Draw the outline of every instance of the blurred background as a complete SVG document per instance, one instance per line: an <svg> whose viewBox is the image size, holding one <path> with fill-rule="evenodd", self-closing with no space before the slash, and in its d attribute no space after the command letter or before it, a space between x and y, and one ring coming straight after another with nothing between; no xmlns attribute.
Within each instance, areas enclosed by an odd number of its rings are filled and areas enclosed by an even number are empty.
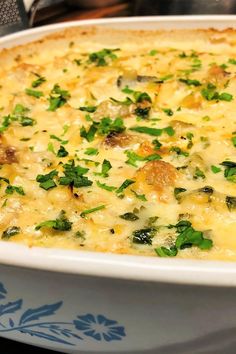
<svg viewBox="0 0 236 354"><path fill-rule="evenodd" d="M33 27L60 22L75 20L102 18L110 17L133 16L162 15L176 15L199 14L236 14L236 0L0 0L0 36L12 32L29 27Z"/></svg>

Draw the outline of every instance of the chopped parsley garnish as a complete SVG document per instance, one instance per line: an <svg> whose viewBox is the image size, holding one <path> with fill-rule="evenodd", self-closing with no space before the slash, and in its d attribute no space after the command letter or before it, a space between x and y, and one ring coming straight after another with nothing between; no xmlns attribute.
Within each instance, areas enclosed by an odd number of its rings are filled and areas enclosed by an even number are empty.
<svg viewBox="0 0 236 354"><path fill-rule="evenodd" d="M198 80L192 79L188 79L180 78L179 81L186 84L187 85L192 86L190 85L195 86L200 86L201 84Z"/></svg>
<svg viewBox="0 0 236 354"><path fill-rule="evenodd" d="M87 155L94 156L98 155L99 151L98 153L98 149L94 148L90 147L92 148L87 148L84 153Z"/></svg>
<svg viewBox="0 0 236 354"><path fill-rule="evenodd" d="M121 194L124 190L132 184L136 182L135 181L130 179L126 179L116 191L117 194Z"/></svg>
<svg viewBox="0 0 236 354"><path fill-rule="evenodd" d="M20 123L20 125L25 126L32 126L35 124L35 120L27 116L27 115L30 110L30 109L20 104L16 104L12 113L12 114L3 117L2 125L0 127L0 133L4 132L10 125L11 123L15 121Z"/></svg>
<svg viewBox="0 0 236 354"><path fill-rule="evenodd" d="M68 152L64 147L63 145L60 145L60 147L57 153L57 157L64 157L68 156L69 153Z"/></svg>
<svg viewBox="0 0 236 354"><path fill-rule="evenodd" d="M70 160L68 163L63 165L64 172L64 176L63 176L59 178L59 184L62 185L67 185L69 186L78 188L91 186L93 182L92 181L87 178L89 177L84 176L88 171L89 169L78 166L80 165L75 166L75 164L74 160Z"/></svg>
<svg viewBox="0 0 236 354"><path fill-rule="evenodd" d="M208 250L212 248L213 244L212 240L205 238L203 232L195 230L192 226L191 222L187 220L181 220L175 225L169 225L169 228L176 228L177 237L174 244L169 249L165 247L160 247L155 250L157 254L161 257L172 256L176 256L179 250L195 246L203 250Z"/></svg>
<svg viewBox="0 0 236 354"><path fill-rule="evenodd" d="M35 89L26 88L25 91L26 94L33 97L38 98L42 97L44 95L42 91L34 90Z"/></svg>
<svg viewBox="0 0 236 354"><path fill-rule="evenodd" d="M84 138L89 142L92 142L94 140L96 132L97 132L97 124L95 123L93 123L86 132L86 128L83 126L81 127L80 132L80 136Z"/></svg>
<svg viewBox="0 0 236 354"><path fill-rule="evenodd" d="M39 86L46 81L46 79L38 74L36 73L33 74L38 77L36 78L38 79L34 80L31 84L31 87L35 88Z"/></svg>
<svg viewBox="0 0 236 354"><path fill-rule="evenodd" d="M63 145L69 144L68 143L69 141L68 140L64 140L60 138L53 134L51 134L50 137L50 139L53 139L58 141Z"/></svg>
<svg viewBox="0 0 236 354"><path fill-rule="evenodd" d="M165 108L161 110L166 114L166 115L171 116L175 113L169 108Z"/></svg>
<svg viewBox="0 0 236 354"><path fill-rule="evenodd" d="M224 177L230 182L236 183L236 163L231 161L223 161L223 162L219 164L225 167L224 173Z"/></svg>
<svg viewBox="0 0 236 354"><path fill-rule="evenodd" d="M56 170L52 170L50 173L43 175L41 174L36 177L36 181L39 182L39 186L44 189L47 190L56 187L56 183L54 182L54 178L58 176L58 172Z"/></svg>
<svg viewBox="0 0 236 354"><path fill-rule="evenodd" d="M126 128L125 128L123 119L121 118L117 118L113 120L107 117L104 117L99 123L97 122L93 122L91 126L90 126L88 130L83 126L81 127L80 132L80 136L84 138L89 142L93 141L95 137L95 134L102 135L107 135L112 132L116 132L119 133L123 132Z"/></svg>
<svg viewBox="0 0 236 354"><path fill-rule="evenodd" d="M111 162L105 159L104 158L102 165L102 169L100 173L95 173L95 175L98 175L104 177L104 178L109 176L108 173L108 172L112 167Z"/></svg>
<svg viewBox="0 0 236 354"><path fill-rule="evenodd" d="M221 168L214 165L211 165L211 171L216 174L217 173L221 172L223 170Z"/></svg>
<svg viewBox="0 0 236 354"><path fill-rule="evenodd" d="M236 60L232 58L231 57L228 61L228 63L235 65L236 65Z"/></svg>
<svg viewBox="0 0 236 354"><path fill-rule="evenodd" d="M24 189L20 186L15 186L10 184L6 187L5 192L7 194L13 194L15 192L20 195L25 195Z"/></svg>
<svg viewBox="0 0 236 354"><path fill-rule="evenodd" d="M161 158L161 156L160 155L155 153L156 154L147 155L149 156L144 157L137 155L134 151L130 150L126 150L125 152L126 156L127 154L128 160L125 161L125 163L129 164L135 167L138 167L136 163L138 161L149 161L160 160Z"/></svg>
<svg viewBox="0 0 236 354"><path fill-rule="evenodd" d="M85 216L89 214L100 210L105 209L106 206L105 205L101 205L99 206L98 206L94 208L85 210L82 212L81 212L80 216L83 218L87 217Z"/></svg>
<svg viewBox="0 0 236 354"><path fill-rule="evenodd" d="M198 168L200 167L196 167L195 170L193 177L193 179L197 179L200 178L205 179L206 177L203 171Z"/></svg>
<svg viewBox="0 0 236 354"><path fill-rule="evenodd" d="M227 206L230 212L231 211L236 209L236 197L228 196L227 195L225 201Z"/></svg>
<svg viewBox="0 0 236 354"><path fill-rule="evenodd" d="M178 251L176 247L174 246L170 246L172 247L168 248L161 246L163 247L156 248L155 251L159 257L173 257L177 255Z"/></svg>
<svg viewBox="0 0 236 354"><path fill-rule="evenodd" d="M119 49L107 49L105 48L101 50L90 54L89 55L89 62L97 64L95 65L98 66L104 66L108 65L107 59L109 58L109 59L113 60L117 58L117 55L113 52L121 50Z"/></svg>
<svg viewBox="0 0 236 354"><path fill-rule="evenodd" d="M230 101L234 98L233 97L230 93L225 93L227 92L220 93L216 91L216 86L212 84L208 84L207 87L201 90L201 93L204 98L209 101L214 100Z"/></svg>
<svg viewBox="0 0 236 354"><path fill-rule="evenodd" d="M145 194L138 194L136 191L132 190L131 190L134 194L136 198L142 201L147 201Z"/></svg>
<svg viewBox="0 0 236 354"><path fill-rule="evenodd" d="M141 108L143 107L137 107L134 111L134 112L137 116L138 117L143 118L141 119L146 119L149 115L149 114L151 107L147 107Z"/></svg>
<svg viewBox="0 0 236 354"><path fill-rule="evenodd" d="M174 189L174 193L175 199L179 201L180 199L179 193L180 194L186 191L187 189L181 187L177 187L175 188Z"/></svg>
<svg viewBox="0 0 236 354"><path fill-rule="evenodd" d="M95 106L82 106L84 107L79 107L80 112L81 111L84 111L90 113L92 113L96 111L97 107Z"/></svg>
<svg viewBox="0 0 236 354"><path fill-rule="evenodd" d="M110 186L104 183L102 183L98 181L96 181L97 186L100 188L111 192L117 189L118 188L114 186Z"/></svg>
<svg viewBox="0 0 236 354"><path fill-rule="evenodd" d="M174 147L171 147L170 152L174 152L177 154L175 155L187 157L189 156L189 153L185 151L184 151L180 148L176 146L172 146Z"/></svg>
<svg viewBox="0 0 236 354"><path fill-rule="evenodd" d="M1 239L6 240L10 239L11 237L16 235L20 233L21 231L20 227L14 226L10 226L12 227L9 227L5 230L4 230L2 234Z"/></svg>
<svg viewBox="0 0 236 354"><path fill-rule="evenodd" d="M163 143L160 143L158 139L154 139L152 142L153 146L154 144L154 149L157 150L159 150L161 148L162 144Z"/></svg>
<svg viewBox="0 0 236 354"><path fill-rule="evenodd" d="M232 142L234 147L236 147L236 136L233 136L231 139Z"/></svg>
<svg viewBox="0 0 236 354"><path fill-rule="evenodd" d="M135 221L139 219L139 218L136 214L131 212L126 212L128 213L125 213L119 216L121 218L128 221Z"/></svg>
<svg viewBox="0 0 236 354"><path fill-rule="evenodd" d="M157 231L156 228L145 228L143 229L135 230L132 234L133 238L132 239L133 243L139 244L143 244L152 245L152 239L155 235Z"/></svg>
<svg viewBox="0 0 236 354"><path fill-rule="evenodd" d="M155 56L158 52L158 50L154 49L152 50L147 54L151 56Z"/></svg>
<svg viewBox="0 0 236 354"><path fill-rule="evenodd" d="M49 108L46 110L51 111L55 111L59 108L63 106L71 96L69 92L66 90L61 89L61 87L57 84L55 84L52 90L48 99L49 103Z"/></svg>
<svg viewBox="0 0 236 354"><path fill-rule="evenodd" d="M175 132L173 128L171 126L165 127L167 128L160 129L148 127L142 126L137 126L139 127L134 127L130 128L131 131L135 131L140 133L147 134L153 136L158 136L162 135L162 133L166 132L169 136L173 136Z"/></svg>
<svg viewBox="0 0 236 354"><path fill-rule="evenodd" d="M47 228L51 228L55 230L62 231L70 231L73 223L68 220L66 216L66 212L63 210L62 210L59 215L59 217L54 220L48 220L43 222L39 224L35 227L35 230L38 230L45 227Z"/></svg>

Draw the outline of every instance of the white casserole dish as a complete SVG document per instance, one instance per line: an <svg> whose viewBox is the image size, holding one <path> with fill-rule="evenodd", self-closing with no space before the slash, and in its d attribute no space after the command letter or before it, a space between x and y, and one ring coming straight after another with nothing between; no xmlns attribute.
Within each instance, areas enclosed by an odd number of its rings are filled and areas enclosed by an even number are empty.
<svg viewBox="0 0 236 354"><path fill-rule="evenodd" d="M16 244L0 242L0 336L67 353L110 353L201 354L233 354L236 350L236 342L234 334L236 323L235 297L236 293L236 263L231 263L166 259L106 254L53 249L29 248ZM7 47L31 41L51 32L73 26L99 25L127 29L167 29L190 28L218 28L235 27L236 16L174 16L164 17L125 18L72 22L47 26L10 35L0 39L0 47Z"/></svg>

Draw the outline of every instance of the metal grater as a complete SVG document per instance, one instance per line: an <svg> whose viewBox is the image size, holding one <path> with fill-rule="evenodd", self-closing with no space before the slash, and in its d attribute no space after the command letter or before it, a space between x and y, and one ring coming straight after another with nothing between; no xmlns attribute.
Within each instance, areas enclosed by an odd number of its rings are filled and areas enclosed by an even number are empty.
<svg viewBox="0 0 236 354"><path fill-rule="evenodd" d="M1 36L14 32L19 31L28 27L28 18L25 9L24 5L23 0L0 0L0 36Z"/></svg>

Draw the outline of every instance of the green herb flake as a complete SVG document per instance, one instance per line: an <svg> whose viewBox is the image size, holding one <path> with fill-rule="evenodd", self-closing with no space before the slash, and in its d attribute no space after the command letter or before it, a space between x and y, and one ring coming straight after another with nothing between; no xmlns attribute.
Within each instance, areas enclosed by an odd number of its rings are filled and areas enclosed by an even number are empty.
<svg viewBox="0 0 236 354"><path fill-rule="evenodd" d="M6 194L10 194L10 195L14 193L15 192L20 195L25 195L25 193L23 187L19 186L15 186L10 184L6 187L5 192Z"/></svg>
<svg viewBox="0 0 236 354"><path fill-rule="evenodd" d="M206 177L203 171L198 168L200 167L196 167L195 170L193 177L193 179L198 179L200 178L205 179Z"/></svg>
<svg viewBox="0 0 236 354"><path fill-rule="evenodd" d="M131 190L137 199L138 199L145 202L146 201L147 201L145 194L138 194L136 191L132 190Z"/></svg>
<svg viewBox="0 0 236 354"><path fill-rule="evenodd" d="M39 74L34 73L35 76L37 76L37 79L32 82L31 85L32 88L36 88L42 84L42 83L46 82L46 81L45 77L40 76Z"/></svg>
<svg viewBox="0 0 236 354"><path fill-rule="evenodd" d="M228 64L229 63L233 65L236 65L236 59L231 58L228 60Z"/></svg>
<svg viewBox="0 0 236 354"><path fill-rule="evenodd" d="M81 111L84 111L90 113L94 113L96 111L97 107L95 106L81 106L83 107L79 107L80 112Z"/></svg>
<svg viewBox="0 0 236 354"><path fill-rule="evenodd" d="M156 248L155 251L159 257L175 257L177 255L178 251L176 247L174 246L170 246L172 247L168 248L161 246L163 247Z"/></svg>
<svg viewBox="0 0 236 354"><path fill-rule="evenodd" d="M16 235L20 233L21 231L20 227L14 226L10 226L12 227L9 227L5 230L3 232L1 238L3 240L9 240L11 237Z"/></svg>
<svg viewBox="0 0 236 354"><path fill-rule="evenodd" d="M57 153L57 157L64 157L68 156L69 153L68 152L63 145L60 145L60 147Z"/></svg>
<svg viewBox="0 0 236 354"><path fill-rule="evenodd" d="M161 129L148 127L142 126L139 126L135 127L131 127L130 129L131 131L135 131L143 134L147 134L153 136L158 136L162 135L163 132L166 132L169 136L173 136L175 132L173 128L171 126Z"/></svg>
<svg viewBox="0 0 236 354"><path fill-rule="evenodd" d="M39 181L39 187L44 188L42 189L48 190L53 188L56 187L56 182L55 184L54 178L58 176L58 172L56 170L52 170L50 173L43 175L41 174L37 175L36 180L38 183Z"/></svg>
<svg viewBox="0 0 236 354"><path fill-rule="evenodd" d="M89 55L89 62L91 63L95 63L97 67L98 66L104 66L108 65L107 59L114 60L118 57L117 56L114 52L121 50L117 48L115 49L107 49L105 48L101 50L90 54Z"/></svg>
<svg viewBox="0 0 236 354"><path fill-rule="evenodd" d="M101 205L99 206L98 206L94 208L85 210L82 212L81 212L80 216L83 218L87 217L85 216L87 215L103 209L105 209L106 206L105 205Z"/></svg>
<svg viewBox="0 0 236 354"><path fill-rule="evenodd" d="M59 108L63 106L68 100L71 96L69 92L66 90L61 89L61 87L57 84L55 84L52 90L48 99L49 103L49 106L47 110L50 111L54 112L55 111Z"/></svg>
<svg viewBox="0 0 236 354"><path fill-rule="evenodd" d="M165 108L161 110L168 116L173 116L174 112L169 108Z"/></svg>
<svg viewBox="0 0 236 354"><path fill-rule="evenodd" d="M234 147L236 147L236 136L233 136L231 139L232 142Z"/></svg>
<svg viewBox="0 0 236 354"><path fill-rule="evenodd" d="M35 90L33 89L27 88L26 87L25 92L28 96L36 97L34 98L39 98L43 96L44 95L42 91Z"/></svg>
<svg viewBox="0 0 236 354"><path fill-rule="evenodd" d="M73 223L68 220L66 216L66 212L63 210L62 210L59 215L59 217L54 220L51 220L45 221L39 224L35 227L35 230L40 230L40 229L45 227L47 228L51 228L55 230L62 231L70 231Z"/></svg>
<svg viewBox="0 0 236 354"><path fill-rule="evenodd" d="M91 156L95 156L99 154L98 150L99 149L95 148L89 147L91 148L87 148L84 153L87 155Z"/></svg>
<svg viewBox="0 0 236 354"><path fill-rule="evenodd" d="M201 85L200 81L193 79L188 79L180 78L179 81L186 84L186 85L190 86L194 86L198 87L196 86L201 86Z"/></svg>
<svg viewBox="0 0 236 354"><path fill-rule="evenodd" d="M131 222L138 220L139 218L136 214L131 212L126 212L128 213L125 213L119 216L120 218L128 221L133 221Z"/></svg>
<svg viewBox="0 0 236 354"><path fill-rule="evenodd" d="M189 156L189 153L185 151L184 151L180 148L176 146L172 146L174 147L171 147L170 152L174 152L177 154L175 155L187 157Z"/></svg>
<svg viewBox="0 0 236 354"><path fill-rule="evenodd" d="M155 56L158 52L158 50L154 49L152 49L148 54L148 55L153 56Z"/></svg>
<svg viewBox="0 0 236 354"><path fill-rule="evenodd" d="M230 212L231 211L236 209L236 197L228 196L227 195L225 200L226 204L226 205Z"/></svg>
<svg viewBox="0 0 236 354"><path fill-rule="evenodd" d="M211 165L211 171L215 174L216 174L222 171L222 169L221 168L214 165Z"/></svg>
<svg viewBox="0 0 236 354"><path fill-rule="evenodd" d="M155 228L146 228L142 229L136 230L132 233L133 238L132 239L133 243L140 244L152 245L152 239L155 235L157 231Z"/></svg>
<svg viewBox="0 0 236 354"><path fill-rule="evenodd" d="M112 167L111 162L105 159L104 158L102 165L102 169L100 173L95 173L95 175L97 175L101 176L105 178L109 176L108 172Z"/></svg>
<svg viewBox="0 0 236 354"><path fill-rule="evenodd" d="M135 181L130 179L126 179L120 186L116 191L117 194L120 194L127 188L132 184L136 182Z"/></svg>
<svg viewBox="0 0 236 354"><path fill-rule="evenodd" d="M179 201L180 199L180 194L188 190L186 189L181 187L177 187L175 188L174 189L174 195L176 200Z"/></svg>
<svg viewBox="0 0 236 354"><path fill-rule="evenodd" d="M115 186L110 186L104 183L102 183L98 181L96 181L96 183L98 187L107 191L111 192L117 189Z"/></svg>
<svg viewBox="0 0 236 354"><path fill-rule="evenodd" d="M62 185L66 185L77 188L90 186L94 183L92 181L87 178L89 177L84 176L88 171L89 169L81 167L82 166L75 166L75 164L74 160L70 160L69 163L63 165L63 170L64 176L60 177L59 180L59 184Z"/></svg>

